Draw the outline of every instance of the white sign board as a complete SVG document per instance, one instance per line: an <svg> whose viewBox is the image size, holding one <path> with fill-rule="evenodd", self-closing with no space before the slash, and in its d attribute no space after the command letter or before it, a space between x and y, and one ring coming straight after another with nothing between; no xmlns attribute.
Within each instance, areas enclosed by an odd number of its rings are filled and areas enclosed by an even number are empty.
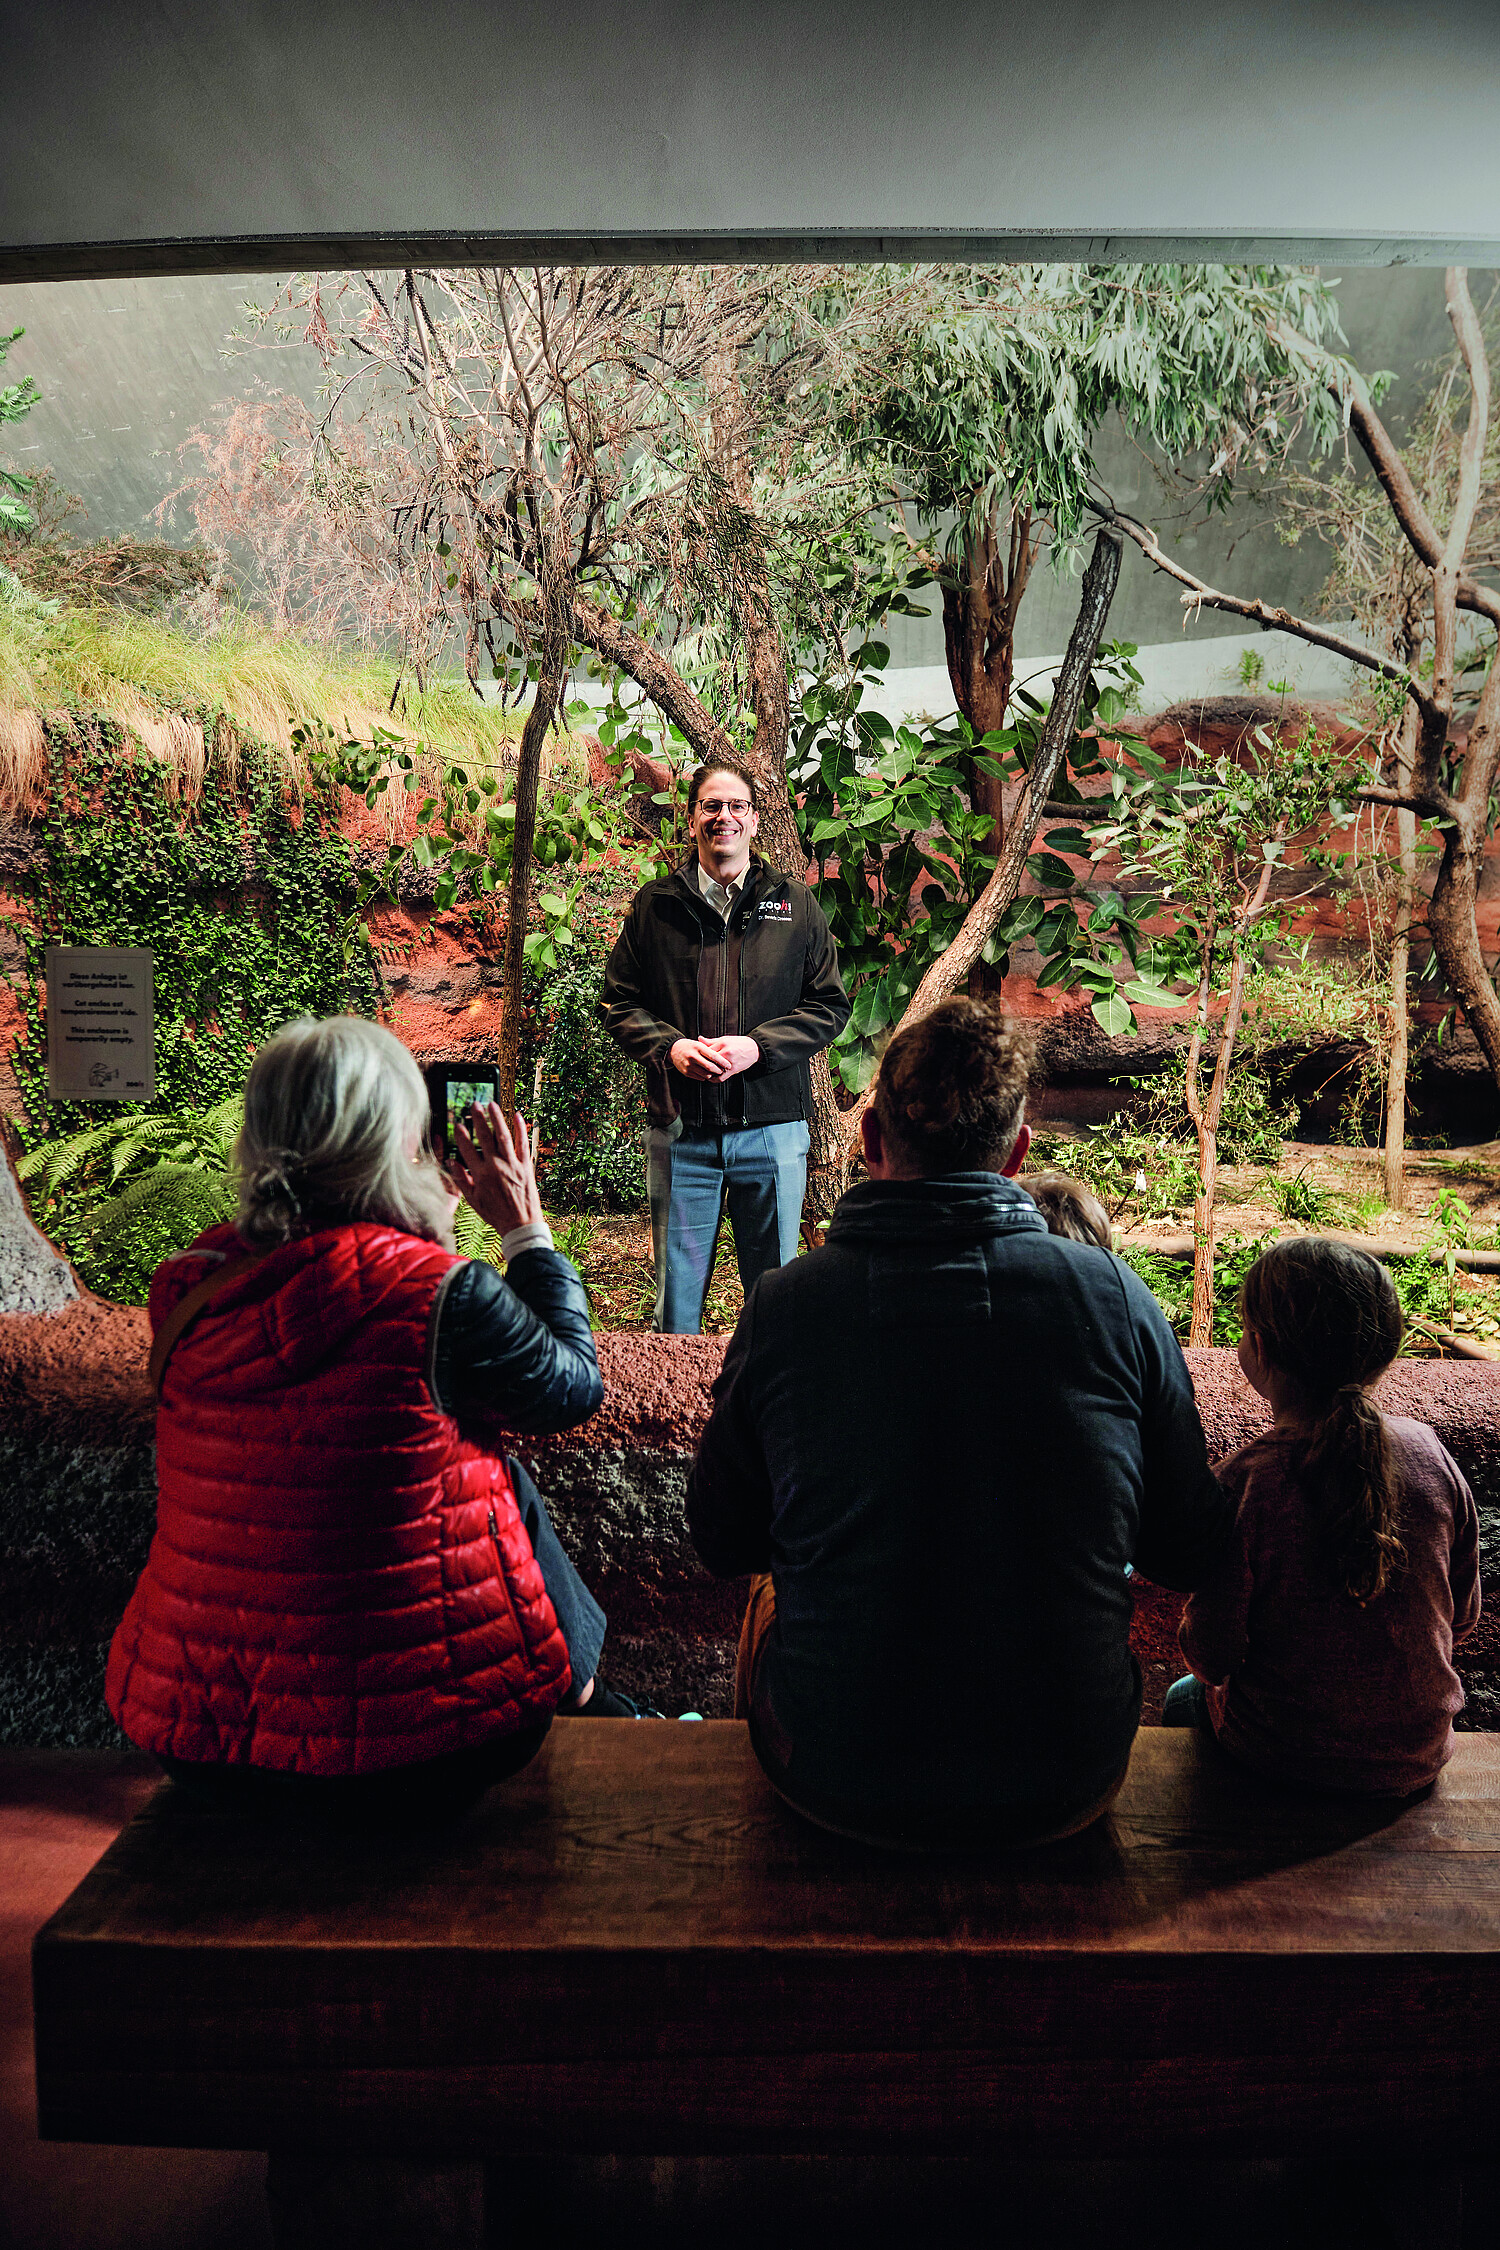
<svg viewBox="0 0 1500 2250"><path fill-rule="evenodd" d="M54 1099L150 1101L155 1095L154 1052L153 957L150 949L48 946L45 957L48 1084Z"/></svg>

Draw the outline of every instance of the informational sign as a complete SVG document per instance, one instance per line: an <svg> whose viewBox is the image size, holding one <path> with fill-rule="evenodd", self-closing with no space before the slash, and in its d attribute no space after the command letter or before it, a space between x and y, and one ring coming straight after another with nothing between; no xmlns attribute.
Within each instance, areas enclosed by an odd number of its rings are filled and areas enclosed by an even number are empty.
<svg viewBox="0 0 1500 2250"><path fill-rule="evenodd" d="M48 1090L55 1099L94 1101L150 1101L155 1095L154 1052L153 959L150 949L48 946L45 954Z"/></svg>

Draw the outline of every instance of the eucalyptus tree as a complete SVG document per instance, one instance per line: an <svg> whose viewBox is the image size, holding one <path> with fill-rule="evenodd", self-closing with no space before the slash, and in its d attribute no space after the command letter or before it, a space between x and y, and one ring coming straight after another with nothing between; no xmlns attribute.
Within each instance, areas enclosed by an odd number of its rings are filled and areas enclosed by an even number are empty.
<svg viewBox="0 0 1500 2250"><path fill-rule="evenodd" d="M1019 611L1044 549L1063 562L1078 550L1098 476L1094 452L1100 431L1112 414L1169 469L1201 457L1186 475L1187 492L1209 510L1228 506L1238 474L1278 463L1304 433L1325 448L1338 433L1339 413L1302 354L1285 340L1290 327L1323 352L1341 339L1334 295L1313 272L1287 267L1073 265L948 269L941 302L872 366L846 410L850 444L878 470L892 505L916 518L909 544L941 590L946 662L957 706L978 738L1006 726L1010 712ZM997 854L1003 828L1003 782L976 761L971 776L972 802L992 814Z"/></svg>
<svg viewBox="0 0 1500 2250"><path fill-rule="evenodd" d="M1402 516L1359 455L1301 468L1285 478L1276 494L1284 538L1316 536L1331 550L1332 565L1318 604L1320 615L1352 619L1369 641L1406 670L1425 675L1432 653L1435 624L1431 567L1403 527ZM1385 1194L1392 1209L1404 1203L1404 1153L1409 1034L1408 982L1413 925L1419 913L1418 858L1437 849L1430 825L1419 845L1418 814L1406 805L1395 809L1396 848L1383 867L1376 861L1377 893L1388 911L1390 1023L1385 1100ZM1418 503L1432 521L1452 522L1463 474L1465 429L1473 390L1463 350L1456 339L1452 352L1434 369L1408 425L1400 456ZM1382 775L1403 791L1411 785L1422 712L1399 679L1372 681L1372 710ZM1466 568L1492 584L1500 575L1500 423L1499 418L1487 429L1466 553ZM1472 715L1474 675L1483 676L1483 650L1471 648L1456 662L1455 715L1460 722ZM1493 291L1479 319L1486 354L1492 353L1500 312L1500 291Z"/></svg>
<svg viewBox="0 0 1500 2250"><path fill-rule="evenodd" d="M1397 445L1378 410L1378 387L1287 324L1277 332L1283 350L1303 358L1348 426L1385 499L1422 623L1422 637L1410 656L1325 622L1298 616L1259 595L1236 594L1210 586L1165 551L1154 529L1099 499L1097 512L1133 540L1150 561L1184 587L1183 604L1240 615L1341 655L1409 706L1414 716L1399 736L1407 752L1393 780L1368 779L1358 793L1361 801L1404 809L1440 828L1443 848L1426 917L1438 962L1500 1086L1500 1002L1482 952L1477 917L1479 887L1500 763L1500 610L1493 500L1496 460L1488 349L1463 268L1449 268L1445 280L1446 307L1454 331L1457 363L1440 419L1432 476ZM1462 750L1451 739L1464 673L1478 682ZM1459 615L1479 620L1479 639L1466 657L1459 648Z"/></svg>
<svg viewBox="0 0 1500 2250"><path fill-rule="evenodd" d="M742 754L760 782L767 856L792 873L807 865L786 783L790 686L797 650L839 634L830 585L865 570L871 483L839 434L827 401L848 391L895 318L927 303L922 273L847 276L834 268L432 270L315 277L294 286L277 312L276 342L314 345L327 371L323 411L292 448L295 522L310 492L327 516L343 569L369 574L372 609L413 622L418 663L457 627L471 681L533 688L518 764L501 1071L513 1070L538 762L577 649L590 651L608 677L631 679L698 756ZM835 1149L834 1103L825 1065L815 1075L814 1165L826 1169ZM287 491L289 453L266 454L274 491Z"/></svg>
<svg viewBox="0 0 1500 2250"><path fill-rule="evenodd" d="M594 267L436 270L316 277L291 295L327 371L328 405L305 451L303 475L326 495L330 511L381 516L390 530L375 567L417 589L406 611L462 631L468 677L532 689L517 765L500 1066L509 1101L519 1043L521 975L541 753L579 643L634 680L701 755L735 750L731 734L664 649L656 624L663 613L701 607L704 586L764 582L763 533L712 426L711 399L735 364L761 343L774 319L775 283L742 268L718 283L687 270ZM371 460L389 464L384 480L369 478ZM771 841L782 807L772 798Z"/></svg>
<svg viewBox="0 0 1500 2250"><path fill-rule="evenodd" d="M32 520L25 498L34 480L0 467L0 531L23 532L30 529ZM43 395L29 375L16 384L0 385L0 424L20 421ZM0 367L4 364L10 346L19 340L25 330L19 327L7 335L0 335Z"/></svg>
<svg viewBox="0 0 1500 2250"><path fill-rule="evenodd" d="M1118 862L1118 880L1148 883L1152 902L1171 929L1152 942L1152 985L1133 994L1152 1005L1192 1007L1182 1089L1197 1141L1198 1165L1194 1199L1194 1281L1190 1343L1212 1344L1219 1130L1245 1003L1247 978L1273 939L1287 934L1327 876L1325 837L1329 808L1342 813L1359 777L1348 755L1308 721L1298 730L1259 726L1239 753L1210 758L1189 744L1177 769L1128 744L1116 768L1117 791L1098 800L1072 833L1053 831L1050 840L1057 850ZM1191 989L1181 1002L1161 988L1181 981Z"/></svg>

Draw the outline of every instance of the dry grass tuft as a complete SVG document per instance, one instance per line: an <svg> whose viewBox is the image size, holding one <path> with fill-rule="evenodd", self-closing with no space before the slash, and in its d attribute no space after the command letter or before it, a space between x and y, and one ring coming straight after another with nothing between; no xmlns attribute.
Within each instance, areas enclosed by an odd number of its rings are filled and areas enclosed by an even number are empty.
<svg viewBox="0 0 1500 2250"><path fill-rule="evenodd" d="M196 796L211 761L232 778L246 740L260 743L281 760L289 787L301 788L307 773L292 736L297 729L369 741L380 728L425 746L417 767L421 794L440 794L442 768L457 762L475 781L490 775L502 783L514 770L521 720L475 698L465 682L435 681L421 691L386 660L325 650L232 616L209 631L189 630L146 614L41 603L13 582L0 607L0 809L35 810L46 773L44 714L69 707L117 722L146 755L168 766L185 798ZM586 774L586 753L567 737L552 741L543 765L546 786L578 788ZM394 834L404 793L394 779L381 804Z"/></svg>
<svg viewBox="0 0 1500 2250"><path fill-rule="evenodd" d="M0 704L0 808L16 811L33 811L40 807L45 797L47 762L47 744L41 715L34 709Z"/></svg>

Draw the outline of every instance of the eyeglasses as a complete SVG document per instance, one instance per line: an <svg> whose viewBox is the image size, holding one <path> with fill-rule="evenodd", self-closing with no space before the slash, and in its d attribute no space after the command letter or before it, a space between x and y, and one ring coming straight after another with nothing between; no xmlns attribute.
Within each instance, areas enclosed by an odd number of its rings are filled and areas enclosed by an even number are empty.
<svg viewBox="0 0 1500 2250"><path fill-rule="evenodd" d="M749 814L753 809L749 800L732 801L708 800L699 800L697 811L711 817L726 813L741 817Z"/></svg>

